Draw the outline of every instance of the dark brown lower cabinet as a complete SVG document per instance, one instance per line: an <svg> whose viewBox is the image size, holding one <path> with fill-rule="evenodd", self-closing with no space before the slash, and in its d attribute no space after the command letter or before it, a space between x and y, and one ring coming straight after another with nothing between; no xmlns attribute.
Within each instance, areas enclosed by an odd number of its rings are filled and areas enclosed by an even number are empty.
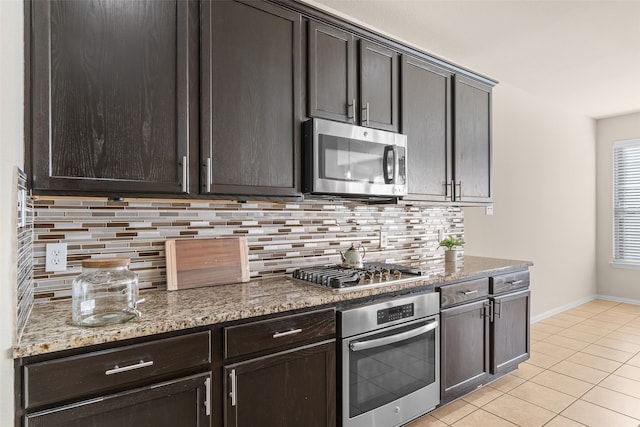
<svg viewBox="0 0 640 427"><path fill-rule="evenodd" d="M211 381L211 375L207 373L183 378L85 401L30 414L25 417L25 427L55 427L59 426L72 427L113 427L138 426L171 427L182 426L203 427L211 425L211 420L208 397Z"/></svg>
<svg viewBox="0 0 640 427"><path fill-rule="evenodd" d="M530 354L530 290L524 290L493 297L493 320L491 324L491 339L492 343L491 366L491 374L497 374L505 373L516 368L518 364L528 359Z"/></svg>
<svg viewBox="0 0 640 427"><path fill-rule="evenodd" d="M498 375L502 375L517 368L518 364L528 359L530 355L530 290L524 287L510 292L486 296L481 300L462 304L441 310L441 403L445 403L495 379ZM443 303L450 302L453 295L476 292L471 281L440 288ZM505 283L506 277L513 283L522 285L525 279L498 276L490 279L495 282L497 278ZM528 286L528 273L525 285Z"/></svg>
<svg viewBox="0 0 640 427"><path fill-rule="evenodd" d="M324 427L336 425L336 397L335 382L336 366L335 341L331 340L296 348L225 366L226 396L225 426L230 427Z"/></svg>
<svg viewBox="0 0 640 427"><path fill-rule="evenodd" d="M441 400L445 401L464 393L486 381L489 376L489 306L489 299L465 304L455 307L441 310Z"/></svg>

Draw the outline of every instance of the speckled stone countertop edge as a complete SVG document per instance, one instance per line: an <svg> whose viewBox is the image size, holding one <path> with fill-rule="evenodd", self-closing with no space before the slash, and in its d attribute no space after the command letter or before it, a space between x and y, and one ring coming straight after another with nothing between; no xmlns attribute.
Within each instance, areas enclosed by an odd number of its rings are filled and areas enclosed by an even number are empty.
<svg viewBox="0 0 640 427"><path fill-rule="evenodd" d="M176 291L156 291L143 294L146 300L140 307L144 317L121 324L95 328L78 327L71 324L71 300L35 305L20 342L12 348L14 359L136 338L206 326L314 307L335 305L345 301L396 293L425 286L438 286L449 282L530 267L532 262L471 256L465 256L464 260L456 269L449 269L416 279L410 282L345 292L337 292L295 280L287 276L253 280L247 283L223 285Z"/></svg>

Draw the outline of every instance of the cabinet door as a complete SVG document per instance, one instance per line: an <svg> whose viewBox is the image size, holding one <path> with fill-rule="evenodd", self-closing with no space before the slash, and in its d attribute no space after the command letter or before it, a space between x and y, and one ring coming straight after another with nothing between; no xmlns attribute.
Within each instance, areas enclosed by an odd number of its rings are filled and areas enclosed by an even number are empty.
<svg viewBox="0 0 640 427"><path fill-rule="evenodd" d="M263 2L207 1L202 3L201 98L201 193L264 195L298 195L300 190L299 163L300 114L301 44L301 15Z"/></svg>
<svg viewBox="0 0 640 427"><path fill-rule="evenodd" d="M335 341L325 342L226 366L224 370L225 374L227 397L225 423L226 427L301 427L319 427L336 426L335 353Z"/></svg>
<svg viewBox="0 0 640 427"><path fill-rule="evenodd" d="M25 427L55 427L59 426L72 427L108 427L141 426L167 427L184 426L203 427L212 425L209 408L211 374L203 374L117 394L27 415L25 421Z"/></svg>
<svg viewBox="0 0 640 427"><path fill-rule="evenodd" d="M454 91L454 168L455 190L454 201L471 202L490 202L492 198L492 180L491 169L492 165L491 134L491 87L462 76L456 76Z"/></svg>
<svg viewBox="0 0 640 427"><path fill-rule="evenodd" d="M408 195L404 199L436 201L451 201L451 131L451 73L424 61L404 55L402 61L402 133L407 135L408 153Z"/></svg>
<svg viewBox="0 0 640 427"><path fill-rule="evenodd" d="M84 193L106 195L141 193L187 193L188 141L193 130L189 125L191 103L189 94L192 84L197 84L197 67L190 66L197 60L198 4L193 1L124 0L112 3L98 0L76 1L53 0L32 2L32 35L31 78L32 85L31 182L36 193L63 194Z"/></svg>
<svg viewBox="0 0 640 427"><path fill-rule="evenodd" d="M354 36L346 32L310 20L309 25L308 50L308 84L309 90L308 97L309 107L308 116L317 117L351 123L355 123L356 102L354 90Z"/></svg>
<svg viewBox="0 0 640 427"><path fill-rule="evenodd" d="M365 40L360 40L360 104L362 125L385 130L397 131L399 127L398 96L398 54L392 50Z"/></svg>
<svg viewBox="0 0 640 427"><path fill-rule="evenodd" d="M489 323L488 312L489 304L488 299L448 309L441 311L441 398L444 401L460 395L483 382L489 376Z"/></svg>
<svg viewBox="0 0 640 427"><path fill-rule="evenodd" d="M497 374L507 372L516 368L518 364L528 359L530 354L530 291L528 290L493 298L493 321L491 331L492 343L491 374Z"/></svg>

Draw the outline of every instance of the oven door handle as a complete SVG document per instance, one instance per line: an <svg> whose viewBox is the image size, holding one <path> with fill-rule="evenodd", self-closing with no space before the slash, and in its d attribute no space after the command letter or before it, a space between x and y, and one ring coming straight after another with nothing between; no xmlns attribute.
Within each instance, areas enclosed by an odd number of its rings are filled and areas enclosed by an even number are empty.
<svg viewBox="0 0 640 427"><path fill-rule="evenodd" d="M352 341L349 346L352 351L357 351L369 349L404 341L418 336L435 329L438 327L438 321L433 321L428 324L408 331L386 337L365 341Z"/></svg>

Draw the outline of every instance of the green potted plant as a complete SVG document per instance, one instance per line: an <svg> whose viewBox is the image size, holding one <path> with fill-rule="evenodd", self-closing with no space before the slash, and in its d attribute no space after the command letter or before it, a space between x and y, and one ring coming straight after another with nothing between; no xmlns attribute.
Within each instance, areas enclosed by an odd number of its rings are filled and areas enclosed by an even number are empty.
<svg viewBox="0 0 640 427"><path fill-rule="evenodd" d="M465 243L462 238L458 238L452 235L451 235L439 242L439 247L446 247L445 254L445 263L456 263L457 258L458 249L455 248L458 246L462 247Z"/></svg>

